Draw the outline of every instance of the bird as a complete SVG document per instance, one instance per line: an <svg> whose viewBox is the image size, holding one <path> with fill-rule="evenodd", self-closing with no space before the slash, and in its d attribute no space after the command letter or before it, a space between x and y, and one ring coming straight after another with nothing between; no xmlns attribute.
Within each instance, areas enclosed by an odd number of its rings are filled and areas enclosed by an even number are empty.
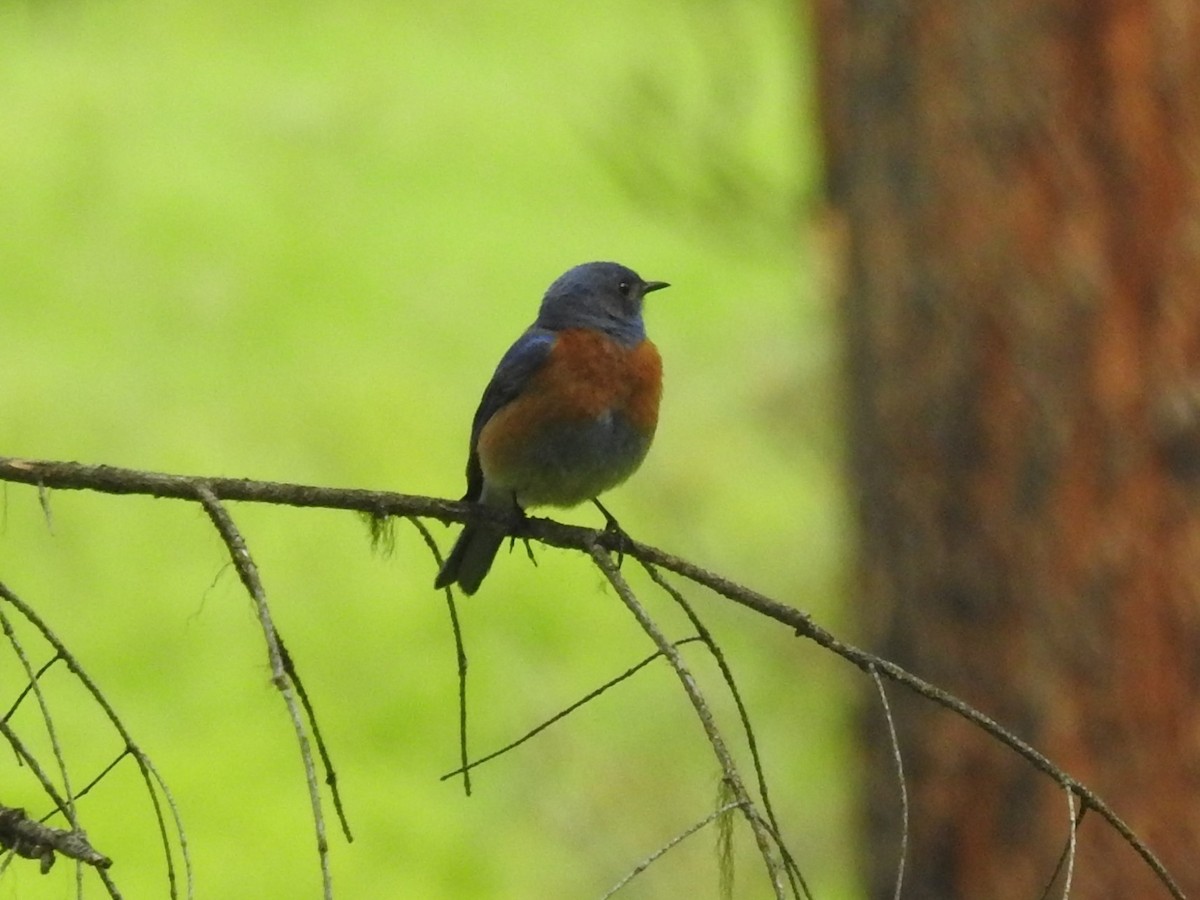
<svg viewBox="0 0 1200 900"><path fill-rule="evenodd" d="M572 507L591 500L606 518L606 527L624 535L597 496L625 481L643 462L656 431L662 386L662 364L657 348L646 336L642 303L647 294L670 286L667 282L643 280L634 270L614 262L588 262L569 269L547 288L534 321L504 353L481 398L472 422L466 471L467 487L463 500L478 503L512 522L524 517L526 508L541 506ZM465 595L477 592L508 532L494 519L467 522L434 581L437 589L457 583Z"/></svg>

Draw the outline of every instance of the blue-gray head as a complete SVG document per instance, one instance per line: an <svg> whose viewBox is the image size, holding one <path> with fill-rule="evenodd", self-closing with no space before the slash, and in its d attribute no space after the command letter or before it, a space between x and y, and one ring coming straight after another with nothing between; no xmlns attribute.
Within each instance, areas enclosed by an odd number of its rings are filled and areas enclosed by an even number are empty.
<svg viewBox="0 0 1200 900"><path fill-rule="evenodd" d="M593 328L603 331L622 344L633 345L644 339L645 331L642 316L644 294L670 286L666 282L646 281L631 269L613 262L591 262L574 267L558 278L548 289L541 304L536 325L548 329Z"/></svg>

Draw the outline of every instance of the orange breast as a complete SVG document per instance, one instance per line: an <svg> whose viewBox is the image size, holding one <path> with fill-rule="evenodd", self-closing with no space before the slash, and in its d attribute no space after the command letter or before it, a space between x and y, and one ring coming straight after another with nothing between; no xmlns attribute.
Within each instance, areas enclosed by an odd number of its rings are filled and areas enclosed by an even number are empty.
<svg viewBox="0 0 1200 900"><path fill-rule="evenodd" d="M556 345L545 366L535 377L531 392L551 396L560 410L573 411L580 417L593 418L607 411L622 413L637 430L651 432L656 428L661 392L661 359L654 345L646 339L632 349L621 347L593 330L569 329L558 333Z"/></svg>
<svg viewBox="0 0 1200 900"><path fill-rule="evenodd" d="M571 505L623 481L643 458L656 428L661 392L661 361L655 346L647 340L632 348L624 348L591 330L562 330L547 360L516 399L499 410L481 430L477 448L486 479L512 487L538 504Z"/></svg>

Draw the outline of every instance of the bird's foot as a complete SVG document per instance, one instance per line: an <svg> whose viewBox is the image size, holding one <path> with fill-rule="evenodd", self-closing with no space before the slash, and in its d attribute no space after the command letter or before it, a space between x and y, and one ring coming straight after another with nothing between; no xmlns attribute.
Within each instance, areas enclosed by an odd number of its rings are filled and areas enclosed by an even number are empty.
<svg viewBox="0 0 1200 900"><path fill-rule="evenodd" d="M528 520L528 516L524 509L518 506L514 515L509 538L509 552L511 553L515 546L517 535L511 532L523 527ZM535 567L538 565L530 542L527 537L520 537L523 543L528 557Z"/></svg>
<svg viewBox="0 0 1200 900"><path fill-rule="evenodd" d="M620 526L617 520L604 506L598 499L593 498L593 503L605 518L605 533L612 536L616 542L617 560L617 569L621 568L626 547L632 549L634 542Z"/></svg>

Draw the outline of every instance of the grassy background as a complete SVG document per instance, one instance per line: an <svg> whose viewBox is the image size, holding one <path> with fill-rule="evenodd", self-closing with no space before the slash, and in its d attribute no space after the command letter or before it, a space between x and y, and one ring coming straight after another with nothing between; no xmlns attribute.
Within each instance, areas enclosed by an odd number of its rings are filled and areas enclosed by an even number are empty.
<svg viewBox="0 0 1200 900"><path fill-rule="evenodd" d="M831 312L818 293L794 212L814 169L801 28L787 5L470 3L255 3L0 3L0 454L459 496L469 417L499 354L529 321L548 282L584 259L617 259L675 287L652 298L647 323L665 358L667 383L659 437L643 470L608 499L629 532L836 622L845 529L839 493ZM371 554L360 521L342 513L235 507L285 635L313 697L338 768L357 840L349 846L332 834L335 885L341 897L596 897L643 857L714 806L718 771L671 673L659 665L507 757L479 769L473 798L437 778L457 760L456 677L449 627L427 550L405 527L390 559ZM48 530L33 489L4 487L0 578L44 615L101 685L171 785L186 822L200 897L300 897L320 894L307 800L290 724L272 688L252 612L202 511L179 503L58 492ZM536 571L519 553L501 558L482 593L461 606L471 665L471 747L479 754L506 742L650 652L646 638L580 557L543 548ZM702 595L699 608L722 641L754 714L786 834L818 897L853 896L845 670L767 624ZM166 895L149 806L127 761L82 806L83 817L128 898ZM119 744L60 671L46 680L77 788L119 751ZM683 844L623 892L622 897L717 896L712 831ZM0 876L0 897L71 897L72 869L62 862L48 878L19 863ZM0 802L45 807L31 777L0 753ZM748 837L739 836L737 897L764 896ZM730 712L710 664L694 649L688 655L725 716ZM21 675L9 652L0 666L0 704L19 690ZM647 590L654 614L683 635L669 602ZM38 720L27 702L13 724L32 737ZM729 164L738 203L711 170ZM561 515L595 525L592 510Z"/></svg>

